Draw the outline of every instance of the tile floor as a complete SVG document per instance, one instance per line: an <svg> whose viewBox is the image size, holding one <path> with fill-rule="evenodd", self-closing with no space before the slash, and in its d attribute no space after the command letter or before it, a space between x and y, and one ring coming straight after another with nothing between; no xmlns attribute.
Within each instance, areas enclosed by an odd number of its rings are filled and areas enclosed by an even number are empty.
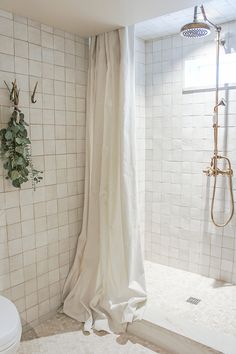
<svg viewBox="0 0 236 354"><path fill-rule="evenodd" d="M63 314L57 314L52 318L44 322L33 329L29 330L22 335L22 342L19 350L19 354L36 354L38 353L51 354L55 353L60 354L116 354L150 354L154 353L161 354L170 354L153 345L134 336L126 334L118 335L108 334L105 332L99 332L88 334L83 332L81 324L68 317Z"/></svg>

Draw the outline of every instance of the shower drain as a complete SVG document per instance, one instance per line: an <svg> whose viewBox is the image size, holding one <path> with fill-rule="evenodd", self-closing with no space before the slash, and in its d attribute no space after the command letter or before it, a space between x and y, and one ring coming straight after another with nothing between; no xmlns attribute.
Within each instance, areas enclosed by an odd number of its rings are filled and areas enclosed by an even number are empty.
<svg viewBox="0 0 236 354"><path fill-rule="evenodd" d="M198 303L202 300L197 298L191 297L190 297L185 301L187 302L195 305L200 304Z"/></svg>

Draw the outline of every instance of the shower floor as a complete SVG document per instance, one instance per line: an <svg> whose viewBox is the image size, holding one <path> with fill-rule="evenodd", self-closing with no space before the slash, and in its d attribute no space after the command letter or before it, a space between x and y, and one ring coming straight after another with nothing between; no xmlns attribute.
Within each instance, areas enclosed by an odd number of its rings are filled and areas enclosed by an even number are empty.
<svg viewBox="0 0 236 354"><path fill-rule="evenodd" d="M144 316L144 320L167 329L198 342L225 353L236 353L236 285L223 282L196 274L151 262L145 261L145 267L148 295L147 305ZM202 300L196 305L185 301L191 297Z"/></svg>
<svg viewBox="0 0 236 354"><path fill-rule="evenodd" d="M147 261L145 265L148 296L147 312L155 307L155 309L166 313L166 315L176 316L180 319L187 319L197 325L209 327L223 333L236 336L236 285L222 282L211 278L165 266ZM194 305L185 301L190 297L201 299L198 305Z"/></svg>

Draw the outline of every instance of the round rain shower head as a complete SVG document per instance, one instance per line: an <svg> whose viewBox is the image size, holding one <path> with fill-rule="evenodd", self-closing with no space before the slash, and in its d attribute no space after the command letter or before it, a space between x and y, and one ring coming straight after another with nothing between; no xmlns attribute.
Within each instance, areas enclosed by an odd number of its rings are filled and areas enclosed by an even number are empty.
<svg viewBox="0 0 236 354"><path fill-rule="evenodd" d="M194 38L198 38L205 37L211 33L211 31L210 27L207 23L194 21L196 22L189 23L185 25L182 27L180 32L183 37Z"/></svg>

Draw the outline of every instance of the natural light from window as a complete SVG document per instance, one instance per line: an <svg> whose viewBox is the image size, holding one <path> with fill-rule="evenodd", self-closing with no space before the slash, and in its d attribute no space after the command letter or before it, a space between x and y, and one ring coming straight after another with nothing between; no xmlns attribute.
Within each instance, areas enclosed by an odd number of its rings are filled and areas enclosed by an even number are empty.
<svg viewBox="0 0 236 354"><path fill-rule="evenodd" d="M215 83L215 57L200 57L196 59L186 60L185 62L184 85L184 89L191 89L193 88L197 89L206 88L210 88L214 87ZM221 55L220 62L220 86L224 86L226 84L236 84L236 52L231 54L225 54Z"/></svg>

